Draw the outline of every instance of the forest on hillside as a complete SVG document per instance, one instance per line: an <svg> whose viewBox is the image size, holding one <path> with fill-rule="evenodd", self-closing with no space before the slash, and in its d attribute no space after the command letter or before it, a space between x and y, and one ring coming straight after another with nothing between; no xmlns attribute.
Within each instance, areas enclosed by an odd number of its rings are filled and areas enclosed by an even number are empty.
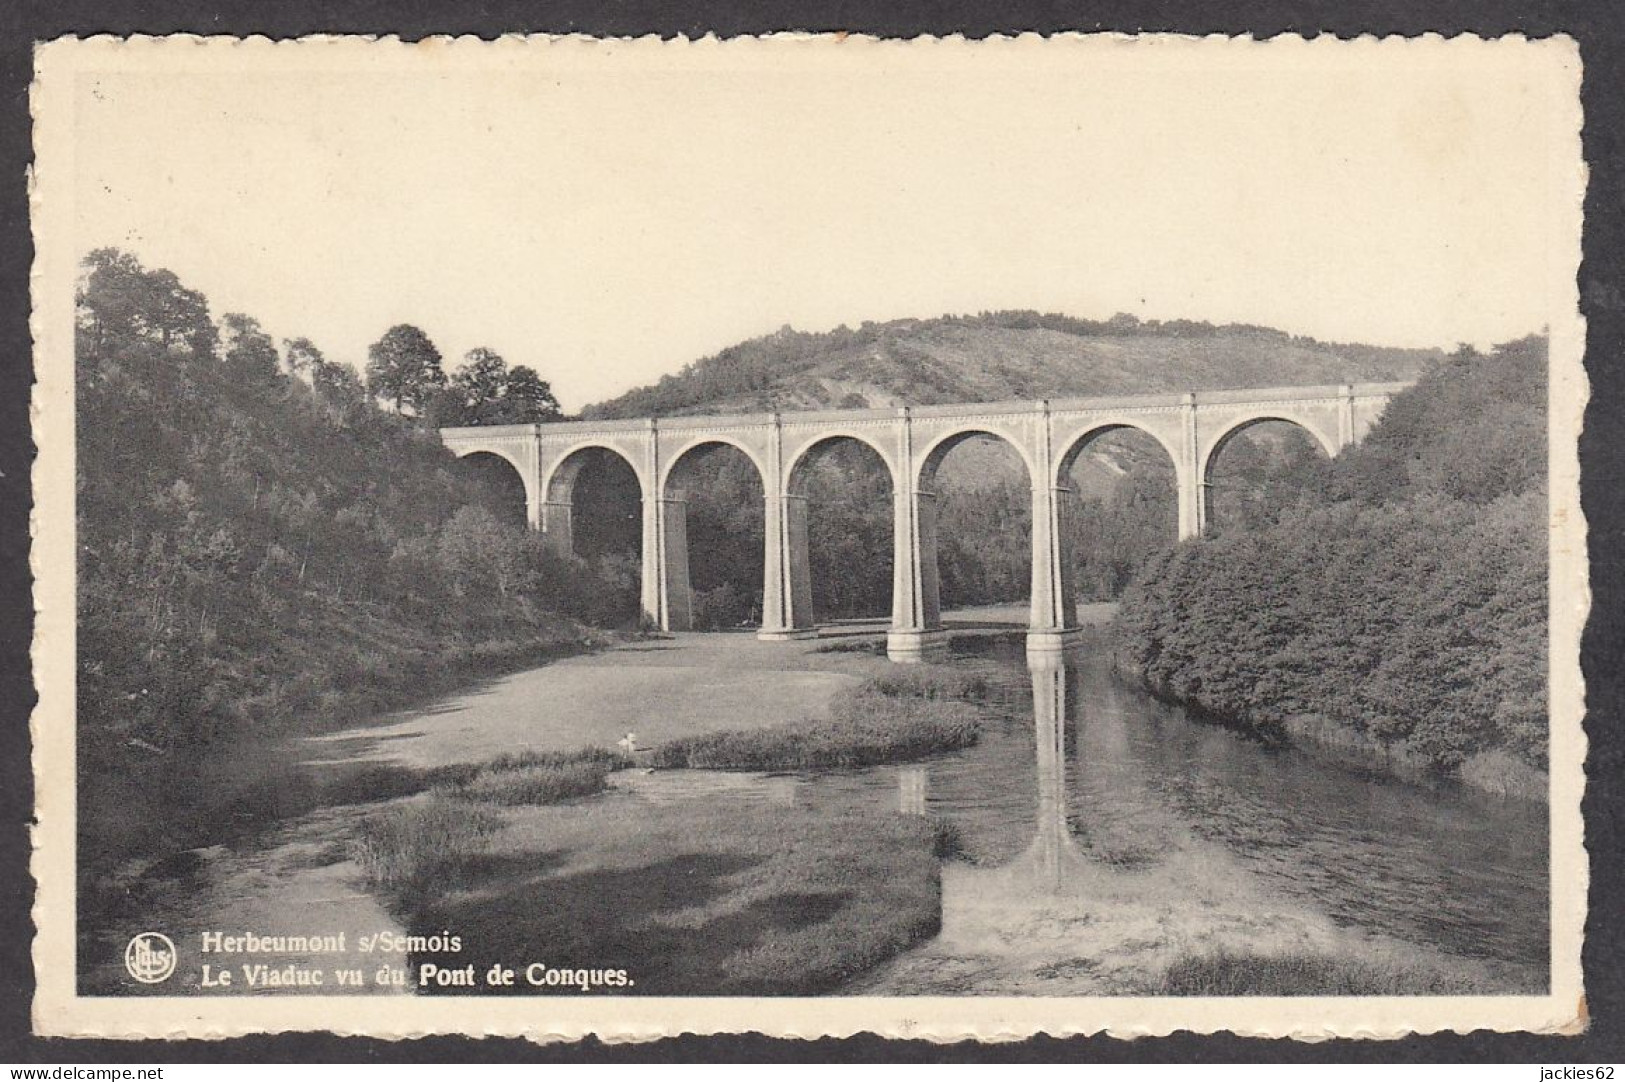
<svg viewBox="0 0 1625 1082"><path fill-rule="evenodd" d="M1546 340L1532 336L1481 354L1467 347L1392 402L1377 427L1332 463L1326 487L1306 494L1297 511L1264 528L1226 532L1158 553L1124 596L1118 619L1121 661L1159 693L1272 738L1298 737L1352 749L1428 773L1460 776L1488 788L1542 795L1547 745Z"/></svg>
<svg viewBox="0 0 1625 1082"><path fill-rule="evenodd" d="M78 677L81 766L92 775L138 771L158 779L179 758L225 737L358 715L582 637L578 620L607 625L636 620L636 563L555 558L506 513L501 497L451 456L421 419L380 406L381 389L301 338L278 345L247 315L211 316L206 297L124 253L102 249L86 259L78 293L77 361Z"/></svg>

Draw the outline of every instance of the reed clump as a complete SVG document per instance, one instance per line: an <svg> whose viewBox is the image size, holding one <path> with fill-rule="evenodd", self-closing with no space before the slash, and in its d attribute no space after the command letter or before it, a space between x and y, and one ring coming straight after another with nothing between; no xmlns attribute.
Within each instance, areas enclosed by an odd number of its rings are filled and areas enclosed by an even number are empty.
<svg viewBox="0 0 1625 1082"><path fill-rule="evenodd" d="M989 694L985 677L940 666L921 666L883 674L835 698L829 718L766 728L727 730L671 741L655 749L650 760L655 767L758 771L856 768L910 761L975 745L981 734L981 712L976 704Z"/></svg>
<svg viewBox="0 0 1625 1082"><path fill-rule="evenodd" d="M431 880L443 880L460 872L469 861L484 851L490 838L501 825L502 819L493 811L464 802L435 796L425 800L400 803L365 817L358 825L351 852L371 884L382 887L404 887Z"/></svg>
<svg viewBox="0 0 1625 1082"><path fill-rule="evenodd" d="M595 745L572 751L540 751L528 749L517 753L507 753L448 778L439 791L450 797L468 801L509 806L550 804L594 794L606 788L608 774L631 765L631 759L619 753Z"/></svg>
<svg viewBox="0 0 1625 1082"><path fill-rule="evenodd" d="M502 755L483 763L444 767L411 775L418 782L409 791L424 793L418 799L399 801L361 820L350 849L369 881L378 886L397 887L421 884L435 877L457 876L483 851L504 820L487 806L548 805L595 794L606 788L608 774L631 764L625 756L597 746L566 752L526 750Z"/></svg>

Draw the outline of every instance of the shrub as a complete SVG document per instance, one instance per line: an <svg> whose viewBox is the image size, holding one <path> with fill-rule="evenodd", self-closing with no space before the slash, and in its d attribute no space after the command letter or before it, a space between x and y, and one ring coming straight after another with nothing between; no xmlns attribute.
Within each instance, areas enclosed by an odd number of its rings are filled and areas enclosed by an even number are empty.
<svg viewBox="0 0 1625 1082"><path fill-rule="evenodd" d="M962 830L956 821L938 816L933 816L928 820L932 835L932 843L933 855L940 859L968 858L968 851Z"/></svg>
<svg viewBox="0 0 1625 1082"><path fill-rule="evenodd" d="M1504 750L1496 749L1474 755L1462 763L1461 776L1463 781L1481 790L1507 797L1545 801L1549 787L1549 774Z"/></svg>
<svg viewBox="0 0 1625 1082"><path fill-rule="evenodd" d="M753 616L757 602L756 595L743 589L731 582L725 582L709 590L695 590L693 596L693 622L695 630L726 630L735 628L750 621Z"/></svg>

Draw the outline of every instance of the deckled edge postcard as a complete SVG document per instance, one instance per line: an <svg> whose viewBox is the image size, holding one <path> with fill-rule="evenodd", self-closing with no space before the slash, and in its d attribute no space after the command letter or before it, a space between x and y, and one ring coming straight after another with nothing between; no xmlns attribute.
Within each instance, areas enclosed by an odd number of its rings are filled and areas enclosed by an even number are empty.
<svg viewBox="0 0 1625 1082"><path fill-rule="evenodd" d="M1577 273L1581 255L1582 200L1587 182L1580 133L1580 51L1570 38L1196 39L1171 35L1065 35L888 41L856 36L781 35L727 40L599 40L584 37L432 38L417 43L332 36L297 40L168 37L62 39L37 46L31 99L36 153L30 197L37 256L32 278L36 381L32 413L39 452L33 471L32 570L38 612L32 655L39 700L31 724L37 799L32 871L38 883L33 953L38 984L33 1010L35 1032L56 1037L216 1038L253 1033L324 1031L396 1039L433 1034L520 1036L542 1042L596 1036L606 1041L645 1041L680 1034L760 1033L774 1037L815 1038L870 1033L935 1041L1014 1041L1036 1035L1164 1036L1179 1031L1291 1037L1308 1041L1334 1037L1392 1038L1408 1034L1480 1030L1573 1034L1587 1025L1580 959L1589 871L1581 815L1586 740L1580 725L1585 711L1578 645L1589 607L1585 526L1579 503L1578 441L1588 384L1583 370L1584 326L1578 307ZM940 856L944 899L959 885L992 896L1000 887L963 866L948 867L955 845L975 846L939 824L933 837L916 817L942 806L952 787L931 774L931 768L892 770L877 782L878 801L903 825L885 826L885 841L852 861L848 891L835 890L826 879L769 897L760 884L741 886L756 867L781 867L758 839L745 855L713 854L686 864L680 854L663 863L661 873L680 891L683 881L696 884L690 897L668 898L666 910L643 898L634 884L638 871L576 870L602 894L568 900L559 895L535 902L582 915L621 904L623 896L649 904L654 915L643 923L618 925L595 941L583 930L579 942L613 943L616 952L604 957L547 957L547 951L570 938L571 928L560 923L527 955L458 954L480 938L514 934L513 926L530 918L515 901L525 876L563 875L548 863L575 860L534 839L586 837L582 826L565 818L600 797L531 808L553 797L519 795L514 775L587 778L587 788L647 801L652 824L669 813L663 809L699 799L696 823L723 822L726 800L759 800L762 812L750 812L807 848L809 867L824 858L813 851L818 845L852 848L840 825L849 811L818 809L818 782L792 770L729 774L695 769L692 783L715 785L705 797L669 792L674 784L668 769L687 734L660 736L659 721L636 724L600 757L564 760L538 754L514 767L516 759L502 761L507 776L458 769L450 760L431 761L430 748L414 768L429 790L369 793L368 808L407 808L390 825L373 816L360 826L328 816L321 807L297 807L302 791L253 790L251 812L283 799L300 815L303 832L293 839L304 861L275 867L244 860L240 836L144 860L111 861L93 888L113 898L104 910L93 907L85 894L89 856L155 827L143 817L163 803L146 804L141 785L181 784L159 766L191 753L184 737L164 731L162 711L139 678L114 670L114 654L131 665L152 664L153 688L177 683L158 671L198 643L213 643L228 635L228 614L210 608L211 595L222 602L252 577L255 591L268 581L286 582L287 599L305 597L306 577L325 573L294 545L260 543L257 552L246 538L259 526L247 520L234 532L229 521L197 534L200 553L192 564L175 554L174 574L187 581L190 601L170 597L131 617L132 594L124 595L111 567L149 568L161 541L148 548L146 531L166 528L152 524L195 520L216 496L195 484L165 479L125 539L100 537L92 547L82 534L109 498L91 506L83 470L91 460L128 473L129 492L148 482L140 479L141 470L172 452L133 436L120 449L102 446L109 423L115 430L143 423L148 410L161 435L185 445L188 424L165 395L213 396L238 419L254 413L235 398L249 380L281 381L310 425L346 425L330 419L353 407L383 418L402 431L415 425L419 436L390 436L401 441L401 469L440 450L435 437L421 434L425 421L442 401L418 396L422 390L385 363L413 355L420 344L403 322L430 305L431 288L401 301L401 322L365 354L336 357L353 367L325 361L304 333L314 334L284 318L262 330L254 318L222 315L225 307L252 302L241 282L257 274L266 294L290 306L305 303L298 277L304 273L288 254L260 250L220 254L221 261L259 269L239 271L230 287L188 279L185 267L165 279L163 254L179 248L144 247L153 237L133 227L123 236L109 236L91 209L102 183L124 168L154 185L180 186L179 201L194 200L198 216L229 206L249 209L265 190L266 178L301 172L302 161L241 154L238 144L221 148L222 161L210 161L208 140L240 123L264 125L269 145L311 147L331 192L348 184L346 169L378 169L380 153L372 142L352 166L342 121L319 112L297 113L297 87L302 82L357 99L412 87L415 101L434 104L441 89L451 87L442 115L423 114L415 119L432 127L478 129L485 117L481 97L456 95L456 87L502 84L503 113L492 114L493 122L529 109L538 85L570 86L557 100L548 99L546 123L579 139L547 146L506 143L504 162L442 161L425 173L422 153L404 140L399 149L401 198L477 231L482 222L501 220L483 201L510 191L484 174L490 170L531 171L592 208L553 235L516 210L514 230L530 230L551 244L586 244L582 238L601 235L606 251L580 253L581 275L602 274L595 289L637 289L649 276L604 269L617 259L627 265L675 257L659 220L676 206L653 198L639 206L639 184L652 194L663 186L682 186L665 170L682 158L669 153L683 133L657 127L668 118L714 114L718 128L736 127L732 141L695 128L696 146L709 152L721 144L736 156L725 163L753 183L787 178L785 161L764 162L761 135L773 123L804 132L809 158L798 168L830 178L829 163L813 162L821 151L851 176L854 233L887 231L864 219L869 195L860 188L880 173L839 156L854 152L836 135L819 144L820 135L840 127L829 120L853 108L864 87L882 87L871 100L874 117L847 113L852 127L892 134L893 142L908 144L907 128L951 133L955 128L932 114L940 108L959 109L958 126L979 139L1000 125L1054 124L1036 111L1045 108L1045 87L1090 80L1116 88L1101 92L1101 116L1117 102L1208 110L1216 125L1231 116L1222 97L1237 71L1262 71L1279 76L1282 88L1313 83L1318 72L1359 73L1359 87L1388 72L1399 80L1424 69L1450 110L1395 135L1399 151L1421 161L1417 176L1436 166L1440 176L1454 177L1459 155L1518 161L1538 190L1510 193L1519 210L1532 216L1519 224L1545 237L1539 260L1523 267L1517 280L1487 275L1483 281L1461 281L1458 288L1515 290L1543 317L1521 333L1545 337L1547 353L1548 703L1549 709L1546 990L1460 994L1402 987L1405 994L1157 994L1155 980L1167 980L1148 973L1148 982L1088 985L1091 946L1060 952L1044 971L1047 978L1085 982L1055 987L1096 987L1095 994L1054 994L1018 980L977 983L974 967L960 955L936 958L936 968L886 969L884 978L807 976L808 985L772 984L767 977L752 985L737 967L824 963L808 936L862 890L882 890L887 875L859 863L872 862L887 844L898 848L895 868L935 877ZM733 636L741 652L774 650L799 658L795 676L753 674L754 683L733 683L713 692L718 708L743 700L769 714L808 688L832 701L836 690L858 684L840 665L877 666L888 656L903 663L944 657L957 625L938 611L936 566L921 571L922 552L936 559L936 514L921 469L935 469L931 448L947 449L973 428L982 435L1029 442L1019 450L1029 469L1056 468L1066 449L1054 443L1066 431L1081 445L1091 417L1108 427L1134 427L1141 416L1165 418L1144 426L1178 456L1183 445L1195 456L1209 438L1201 434L1211 422L1236 427L1283 415L1305 427L1332 453L1360 439L1375 424L1383 403L1400 393L1399 384L1373 378L1315 380L1333 386L1295 397L1237 391L1257 383L1148 392L1143 386L1111 394L1102 391L1033 390L1018 407L1006 401L955 407L947 398L911 397L906 386L890 400L857 383L825 382L846 395L838 402L730 403L726 417L706 417L703 410L647 409L599 410L594 416L548 423L560 415L544 384L520 375L521 368L501 369L507 383L501 395L444 406L438 439L459 455L505 458L523 475L521 525L540 537L537 557L547 567L589 568L579 559L588 508L576 505L576 550L571 551L570 456L587 443L630 461L630 483L642 483L642 596L630 600L638 628L633 637L589 642L584 653L609 642L629 643L644 652L682 649L704 606L724 606L725 595L701 590L701 495L690 495L686 537L683 536L682 493L649 492L688 445L730 445L755 462L771 487L765 531L770 558L761 594L745 597L727 626L760 632ZM911 549L899 541L889 626L882 613L866 641L874 648L847 652L854 657L810 654L819 633L808 613L828 595L816 581L807 586L806 513L792 464L796 441L813 442L847 436L880 448L886 467L908 464L906 484L899 484L897 517L884 510L888 530L914 531ZM1019 616L1008 635L1018 658L1024 644L1028 673L1016 665L1024 689L1030 673L1038 723L1037 797L1024 797L1030 816L1035 798L1041 815L1054 812L1057 833L1046 839L1042 833L1020 860L1036 861L1035 867L1061 877L1073 863L1084 878L1098 874L1100 848L1080 850L1073 834L1089 810L1073 797L1073 827L1067 828L1064 760L1075 738L1055 729L1070 710L1063 657L1078 631L1069 607L1070 587L1058 581L1044 587L1035 565L1032 596L1019 599ZM1135 163L1133 147L1159 135L1133 127L1118 130L1109 150L1124 157L1121 172L1142 189L1154 187L1172 204L1199 192L1215 212L1248 215L1256 204L1230 189L1239 178L1258 177L1205 144L1204 155L1187 156L1178 175ZM460 860L455 892L448 882L429 882L438 893L429 902L389 880L379 847L400 841L401 823L461 832L469 846L493 846L480 861ZM313 917L302 927L298 907L307 901L295 892L246 898L287 869L315 868L325 877L316 884L349 898L352 917L357 906L396 913L411 910L394 930L369 930L359 917L357 925L340 929ZM692 937L739 935L741 948L714 985L682 984L692 959L640 958L638 953L684 950L684 930ZM989 189L986 159L965 150L973 166L958 174L950 166L932 174L930 190L916 188L905 200L938 201L967 215L966 202ZM992 248L965 255L991 267L1018 264L1022 246L1038 246L1049 219L1043 207L1024 220L1007 205L995 209L1010 216L1003 252ZM1319 96L1317 128L1281 127L1275 134L1285 149L1314 131L1358 127L1365 101L1359 94ZM1201 536L1209 512L1207 481L1177 461L1179 537ZM187 890L203 890L200 870L234 864L236 879L208 919L221 923L184 925ZM249 509L238 511L245 519L262 514L279 522L296 520L295 498L280 490L274 478L264 492L253 466L233 476L253 490ZM325 747L337 758L341 748L392 740L404 756L425 748L422 722L395 724L386 737L356 730L338 732ZM1060 488L1034 483L1028 532L1038 561L1050 529L1062 521ZM1488 78L1517 102L1517 132L1533 132L1539 137L1519 145L1471 93ZM516 343L499 346L525 365L548 364L614 370L619 344L602 342L601 353L582 361L538 349L533 360ZM1112 323L1043 324L1048 334L1156 336L1136 317L1113 317ZM657 372L596 392L567 385L564 368L542 368L572 410L642 382L653 385ZM129 824L110 813L87 826L85 809L99 806L86 786L128 787ZM434 552L399 537L395 552L382 551L380 561L419 567L410 561L450 560L448 531ZM903 925L897 918L918 900L902 881L902 870L869 919ZM1261 274L1260 266L1271 258L1270 240L1236 245L1227 275ZM471 349L461 375L452 375L449 387L473 387L475 368L494 372L503 359ZM1111 898L1135 905L1133 860L1110 868ZM787 258L765 236L752 251L761 263L729 281L776 273L774 259ZM85 414L87 395L100 395L100 409L107 409L107 387L125 387L116 422ZM127 308L146 303L137 291L158 288L177 323L157 326L160 317ZM1201 320L1231 318L1226 311L1205 310L1193 293L1188 311L1172 311L1166 302L1150 315ZM976 301L946 302L928 310L897 309L880 317L935 319L944 309L976 310ZM1131 254L1079 241L1076 258L1110 266ZM538 294L558 288L572 298L556 259L528 285ZM643 102L652 85L672 109L628 118L624 101ZM397 260L434 261L408 230L398 231ZM492 579L490 600L478 603L499 608L530 586ZM240 721L274 709L274 703L220 705L220 717ZM667 980L657 995L625 994L642 969ZM472 516L457 520L458 537L497 546L496 532L478 533ZM115 617L96 610L96 646L89 643L87 606L90 586ZM945 105L919 88L958 84L973 91ZM999 333L1024 334L1029 329L984 313L961 323L999 327ZM582 650L565 665L577 690L595 686L593 673L578 664ZM979 931L990 943L999 936L997 911L986 909L961 919L989 922ZM1060 749L1061 760L1051 759L1060 795L1044 786L1046 738ZM214 693L192 687L170 709L206 716L196 697ZM898 290L886 303L931 305L930 290ZM175 615L175 623L134 652L128 639ZM309 266L311 282L332 284L343 276L343 266ZM616 835L623 848L636 848L620 819L603 819L604 837ZM392 784L411 773L404 767L388 774L383 758L366 782ZM947 133L934 146L937 163L953 163L960 151ZM1351 296L1298 298L1302 309L1357 303ZM707 350L673 347L668 374ZM194 455L227 454L229 442L194 440ZM1338 198L1329 195L1323 214L1328 232L1340 229ZM612 181L617 197L627 202L596 205L593 188ZM1395 222L1410 221L1416 209L1398 204L1411 189L1394 188ZM870 783L851 771L852 782L829 799L835 805ZM1033 162L1011 159L1001 165L1015 185ZM826 946L857 933L831 922L822 934ZM152 156L142 156L137 120L152 125ZM213 810L224 832L232 815L246 814L241 803ZM168 172L159 156L185 146L185 161ZM493 260L492 276L527 273L524 266ZM480 281L443 279L443 288L474 291L484 288ZM373 889L361 885L358 861L374 860ZM185 374L185 366L207 362L230 375ZM273 130L305 128L309 138L278 142ZM444 822L420 813L426 801L450 808ZM753 941L743 921L771 927L775 936ZM1403 257L1403 249L1372 245L1370 258ZM194 107L165 118L164 103L188 99ZM756 208L739 205L740 229L757 222ZM114 913L104 929L81 927L93 914ZM367 527L362 509L343 519L345 530ZM1147 222L1146 244L1175 245ZM751 243L749 236L718 237L730 251ZM1056 695L1047 728L1042 698L1047 687ZM126 101L146 101L147 112L117 113ZM105 774L85 766L93 741ZM802 809L820 820L806 829L793 824ZM1057 567L1065 567L1060 540L1048 538ZM1010 292L995 289L984 308L998 308ZM1273 182L1284 188L1300 181L1286 168ZM90 727L90 694L106 697ZM1079 894L1083 910L1113 902ZM465 692L441 678L435 686L447 695ZM502 410L476 417L478 409L502 399ZM387 994L401 991L466 992L469 995ZM352 979L374 995L335 987ZM243 440L264 420L242 420ZM220 310L174 308L208 300ZM810 214L827 214L840 200L820 203ZM692 296L693 307L704 307L704 282ZM1315 289L1316 275L1305 271L1301 290ZM107 307L86 295L109 289ZM861 345L869 330L843 330ZM633 334L657 333L629 318ZM665 843L678 828L667 822L659 836ZM119 333L136 345L107 347ZM730 797L734 778L751 792ZM265 202L279 212L301 212L284 203ZM795 107L764 124L786 100ZM871 317L854 311L846 322L855 325ZM1486 187L1512 182L1484 174ZM533 844L502 842L503 831ZM345 393L368 397L336 406ZM243 103L257 96L264 108L249 110ZM291 103L279 111L278 94L289 93ZM459 354L478 342L451 342ZM824 218L797 224L810 233ZM916 268L921 281L935 273L932 267ZM1273 910L1260 910L1262 924L1274 921ZM634 292L620 302L633 307L641 302ZM1055 110L1076 104L1056 95ZM1077 315L1111 316L1112 307ZM318 386L325 371L334 381L331 388ZM934 910L925 924L947 922ZM924 845L924 862L907 846ZM1102 170L1118 168L1116 160L1099 161ZM494 417L499 430L477 430ZM396 118L410 138L413 122ZM636 229L614 220L618 216L640 223ZM163 892L146 880L165 877ZM926 356L916 340L909 356ZM87 354L102 367L87 372ZM979 231L977 244L999 234ZM365 392L357 371L366 362ZM637 493L626 512L635 520ZM1215 449L1230 433L1212 435ZM738 891L743 901L729 901L727 891ZM429 186L439 185L436 198L426 198ZM1146 274L1144 263L1134 263L1134 274ZM492 892L511 888L514 893L495 898ZM187 786L204 774L185 774ZM943 523L952 494L943 498ZM817 268L827 274L839 273L836 266ZM357 857L357 844L374 847ZM884 155L881 136L871 146ZM1047 299L1034 300L1032 308L1045 308ZM919 941L919 926L905 935ZM1477 307L1494 309L1495 297ZM1485 231L1503 223L1482 221ZM683 687L688 704L694 687ZM868 958L864 972L875 968Z"/></svg>

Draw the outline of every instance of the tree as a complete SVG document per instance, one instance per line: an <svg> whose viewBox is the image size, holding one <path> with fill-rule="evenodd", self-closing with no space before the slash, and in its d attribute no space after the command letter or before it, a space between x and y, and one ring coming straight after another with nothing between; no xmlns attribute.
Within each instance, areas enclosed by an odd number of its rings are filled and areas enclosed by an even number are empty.
<svg viewBox="0 0 1625 1082"><path fill-rule="evenodd" d="M1498 346L1486 357L1466 345L1418 382L1412 394L1396 396L1365 440L1338 457L1334 490L1340 497L1372 502L1397 500L1434 492L1480 504L1545 483L1546 340L1532 337Z"/></svg>
<svg viewBox="0 0 1625 1082"><path fill-rule="evenodd" d="M548 384L530 367L521 365L510 368L501 356L488 348L480 347L467 353L463 367L453 374L445 401L437 410L437 422L448 424L522 424L552 421L560 418L561 412Z"/></svg>
<svg viewBox="0 0 1625 1082"><path fill-rule="evenodd" d="M230 375L248 384L265 384L274 380L279 371L279 358L272 340L261 328L257 320L240 313L227 313L222 317L223 361Z"/></svg>
<svg viewBox="0 0 1625 1082"><path fill-rule="evenodd" d="M325 357L319 348L307 338L300 337L293 339L284 339L283 363L290 374L304 378L313 378L316 371L326 363Z"/></svg>
<svg viewBox="0 0 1625 1082"><path fill-rule="evenodd" d="M441 367L442 355L422 330L410 324L399 324L389 329L380 340L370 347L366 375L367 386L373 395L393 402L398 413L408 406L420 415L429 404L437 389L445 385L446 379Z"/></svg>
<svg viewBox="0 0 1625 1082"><path fill-rule="evenodd" d="M490 423L488 416L504 395L509 378L506 361L500 355L485 347L479 347L465 354L465 364L451 377L451 388L455 391L468 423Z"/></svg>
<svg viewBox="0 0 1625 1082"><path fill-rule="evenodd" d="M212 356L217 346L217 332L209 316L207 302L201 293L183 287L173 273L167 270L147 271L132 254L108 248L95 250L83 261L86 271L77 295L82 360L98 361L114 352L117 344L146 340L161 345L166 353L179 348L194 357Z"/></svg>
<svg viewBox="0 0 1625 1082"><path fill-rule="evenodd" d="M505 400L509 417L508 423L544 423L562 418L562 411L547 382L541 379L536 371L526 365L517 365L510 372Z"/></svg>
<svg viewBox="0 0 1625 1082"><path fill-rule="evenodd" d="M438 547L441 565L449 575L456 597L466 597L492 593L504 600L533 581L535 577L528 546L529 539L523 531L504 524L488 509L468 504L458 509L440 529Z"/></svg>
<svg viewBox="0 0 1625 1082"><path fill-rule="evenodd" d="M217 334L208 314L207 300L202 293L182 287L174 273L166 269L150 273L148 280L156 308L156 318L148 330L155 333L166 350L179 347L198 357L212 355L217 347Z"/></svg>
<svg viewBox="0 0 1625 1082"><path fill-rule="evenodd" d="M353 368L347 364L317 360L312 369L312 385L322 399L333 406L346 408L363 405L366 400L363 382Z"/></svg>

